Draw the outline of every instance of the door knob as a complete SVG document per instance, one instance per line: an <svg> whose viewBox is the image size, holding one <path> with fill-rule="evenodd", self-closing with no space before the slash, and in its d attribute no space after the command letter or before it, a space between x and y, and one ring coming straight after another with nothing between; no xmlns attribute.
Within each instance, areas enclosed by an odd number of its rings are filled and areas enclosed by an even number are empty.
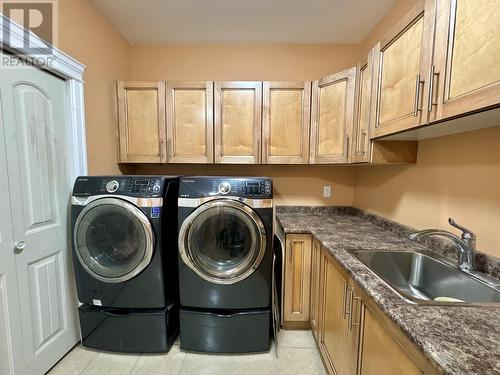
<svg viewBox="0 0 500 375"><path fill-rule="evenodd" d="M17 243L16 241L15 248L16 250L21 251L26 247L26 245L25 241L18 241Z"/></svg>

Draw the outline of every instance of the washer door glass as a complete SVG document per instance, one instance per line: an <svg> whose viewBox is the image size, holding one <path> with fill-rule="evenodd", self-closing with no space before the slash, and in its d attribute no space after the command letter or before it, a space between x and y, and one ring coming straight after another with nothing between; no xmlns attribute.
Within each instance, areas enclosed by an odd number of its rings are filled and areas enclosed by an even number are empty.
<svg viewBox="0 0 500 375"><path fill-rule="evenodd" d="M78 218L75 228L75 248L78 258L86 270L95 277L104 281L118 282L127 280L135 276L146 267L152 257L152 229L148 219L136 206L122 200L113 198L105 198L94 201L83 210Z"/></svg>
<svg viewBox="0 0 500 375"><path fill-rule="evenodd" d="M204 279L217 283L233 283L247 277L258 267L265 251L265 234L263 225L259 217L247 206L239 202L225 200L207 203L196 210L191 216L192 220L188 219L189 230L184 236L184 245L187 255L188 265Z"/></svg>

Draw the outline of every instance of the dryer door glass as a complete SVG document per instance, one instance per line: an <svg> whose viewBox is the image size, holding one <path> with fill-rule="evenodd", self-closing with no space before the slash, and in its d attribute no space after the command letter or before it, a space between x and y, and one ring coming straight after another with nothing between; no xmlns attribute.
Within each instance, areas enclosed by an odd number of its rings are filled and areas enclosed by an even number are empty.
<svg viewBox="0 0 500 375"><path fill-rule="evenodd" d="M138 208L127 202L116 199L111 198L97 200L85 208L78 218L75 228L75 247L78 258L86 270L95 277L103 281L116 282L124 281L133 277L145 268L151 259L152 251L152 230L148 219Z"/></svg>
<svg viewBox="0 0 500 375"><path fill-rule="evenodd" d="M247 206L239 202L227 200L216 202L212 202L200 207L193 215L188 232L185 237L185 242L188 264L202 277L210 281L218 283L233 283L250 275L258 266L265 252L265 233L263 225L258 215Z"/></svg>

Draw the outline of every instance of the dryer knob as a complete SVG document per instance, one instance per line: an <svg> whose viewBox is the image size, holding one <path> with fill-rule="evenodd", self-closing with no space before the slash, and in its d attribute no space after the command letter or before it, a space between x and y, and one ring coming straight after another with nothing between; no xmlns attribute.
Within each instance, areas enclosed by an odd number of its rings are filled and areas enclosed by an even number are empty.
<svg viewBox="0 0 500 375"><path fill-rule="evenodd" d="M221 183L220 183L218 187L218 191L222 194L228 194L231 190L231 186L229 182L225 181Z"/></svg>
<svg viewBox="0 0 500 375"><path fill-rule="evenodd" d="M118 181L114 180L111 181L110 181L106 184L106 188L107 192L112 193L116 192L118 190L119 186L119 185Z"/></svg>

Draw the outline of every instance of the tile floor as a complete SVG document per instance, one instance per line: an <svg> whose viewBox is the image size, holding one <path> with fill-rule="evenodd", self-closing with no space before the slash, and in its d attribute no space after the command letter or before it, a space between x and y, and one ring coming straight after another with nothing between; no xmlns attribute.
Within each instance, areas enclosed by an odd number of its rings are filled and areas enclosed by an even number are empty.
<svg viewBox="0 0 500 375"><path fill-rule="evenodd" d="M279 335L278 358L273 344L269 353L241 355L212 355L193 353L181 351L178 339L168 354L140 355L114 354L90 350L79 345L67 354L48 374L53 375L169 375L244 375L248 374L267 375L285 374L290 375L299 374L324 375L325 372L311 331L286 331L282 330Z"/></svg>

